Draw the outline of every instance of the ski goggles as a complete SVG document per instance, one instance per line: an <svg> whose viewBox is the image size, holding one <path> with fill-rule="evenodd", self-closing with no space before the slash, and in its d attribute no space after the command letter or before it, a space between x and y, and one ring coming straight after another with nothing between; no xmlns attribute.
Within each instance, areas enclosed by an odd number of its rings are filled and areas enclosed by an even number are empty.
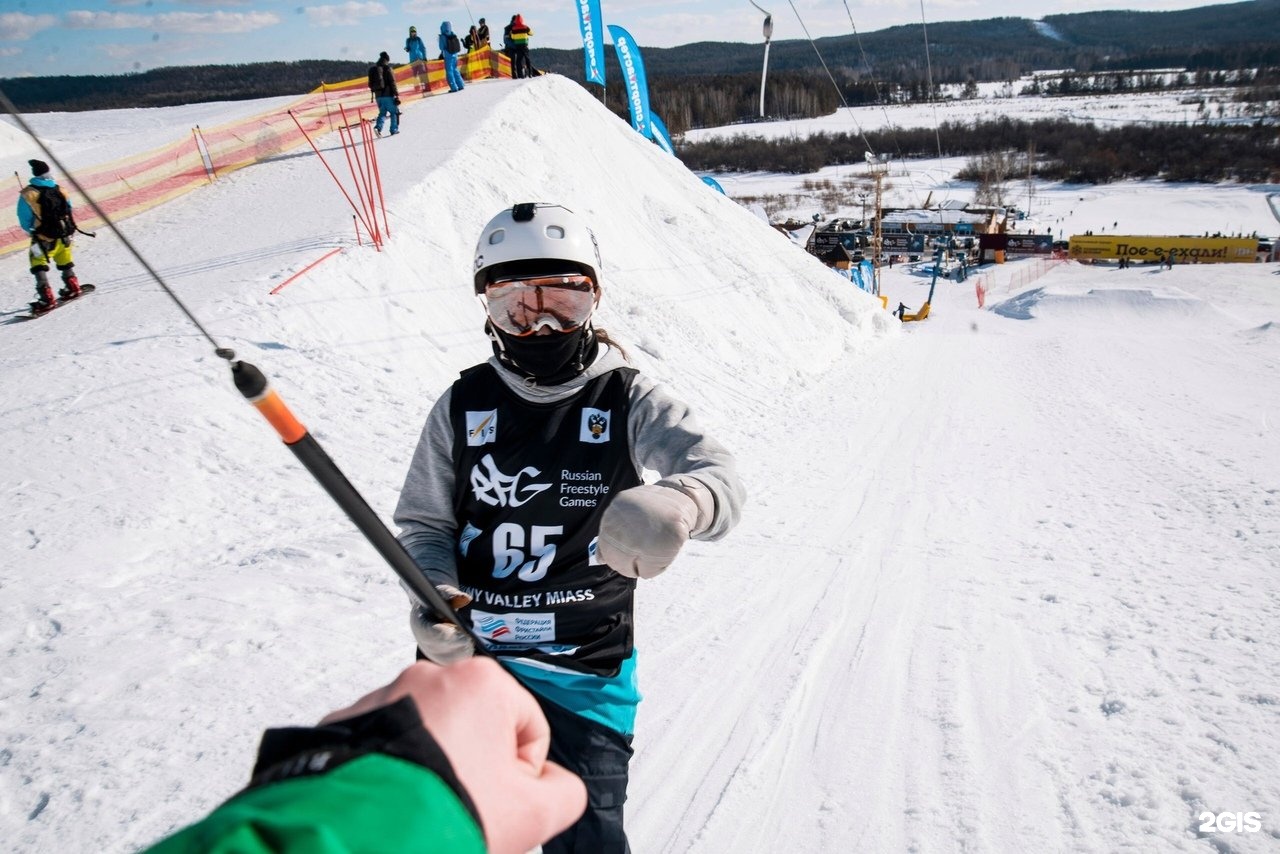
<svg viewBox="0 0 1280 854"><path fill-rule="evenodd" d="M499 279L488 284L484 291L486 310L491 321L499 330L518 337L533 335L545 328L555 332L569 332L581 327L589 318L597 301L594 281L587 275L567 274L528 278Z"/></svg>

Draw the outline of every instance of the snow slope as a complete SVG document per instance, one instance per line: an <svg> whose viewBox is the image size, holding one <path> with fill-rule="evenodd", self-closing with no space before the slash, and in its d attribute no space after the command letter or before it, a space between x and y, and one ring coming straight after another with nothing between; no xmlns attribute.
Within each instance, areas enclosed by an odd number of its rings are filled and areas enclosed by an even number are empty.
<svg viewBox="0 0 1280 854"><path fill-rule="evenodd" d="M696 404L702 418L738 454L751 499L741 526L722 543L693 545L668 573L640 587L637 624L643 691L627 822L635 851L1269 851L1280 841L1280 666L1276 569L1280 562L1280 283L1273 265L1119 269L1066 264L1025 287L1008 287L1017 264L995 272L986 311L966 284L939 283L928 322L903 326L740 207L712 191L567 80L544 78L470 85L461 96L408 103L402 135L377 142L393 235L384 252L354 245L350 210L313 154L279 157L121 225L221 344L260 366L382 516L388 519L423 417L455 374L487 354L468 280L473 240L487 217L515 200L559 200L592 219L605 257L606 292L599 321L627 343L634 361ZM80 245L80 268L100 293L36 322L0 324L0 483L12 523L0 559L0 837L16 850L130 851L199 816L243 785L262 726L309 722L395 673L413 657L395 579L235 391L213 350L108 234ZM1209 834L1198 831L1201 811L1261 812L1262 831ZM929 279L899 266L884 279L891 305L922 302ZM22 304L30 284L16 257L1 288L8 305ZM345 248L272 298L267 291L335 246Z"/></svg>

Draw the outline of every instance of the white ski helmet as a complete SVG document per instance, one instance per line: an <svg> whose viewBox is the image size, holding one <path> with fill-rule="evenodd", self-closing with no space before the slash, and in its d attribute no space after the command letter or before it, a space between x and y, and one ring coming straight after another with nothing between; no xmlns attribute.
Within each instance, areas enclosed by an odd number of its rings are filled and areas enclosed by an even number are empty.
<svg viewBox="0 0 1280 854"><path fill-rule="evenodd" d="M520 203L494 217L484 228L476 247L474 263L474 287L477 294L482 293L494 274L503 272L493 268L502 267L517 272L539 265L528 265L520 262L564 261L570 263L592 278L598 289L601 285L601 261L595 236L583 219L561 205L545 203ZM528 272L539 273L544 270L534 269Z"/></svg>

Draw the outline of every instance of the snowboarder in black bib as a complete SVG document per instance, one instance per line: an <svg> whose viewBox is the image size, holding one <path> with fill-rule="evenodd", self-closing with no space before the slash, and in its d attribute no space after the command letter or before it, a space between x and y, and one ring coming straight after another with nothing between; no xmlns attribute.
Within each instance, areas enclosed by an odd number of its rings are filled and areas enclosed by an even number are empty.
<svg viewBox="0 0 1280 854"><path fill-rule="evenodd" d="M551 758L583 777L589 792L588 812L574 826L542 847L545 854L579 851L620 854L629 850L622 820L638 699L632 606L637 582L665 571L688 539L716 540L738 521L744 493L729 452L700 428L687 406L628 364L620 346L592 321L602 292L601 263L594 235L583 219L557 204L526 203L502 212L485 226L476 249L473 286L486 308L493 358L467 370L436 402L426 421L396 509L401 540L418 565L484 644L537 698L552 727ZM422 657L447 664L473 654L470 638L414 600L410 623ZM640 474L648 468L663 478L645 485Z"/></svg>
<svg viewBox="0 0 1280 854"><path fill-rule="evenodd" d="M28 161L33 174L28 185L22 189L17 202L17 216L20 226L32 237L29 255L30 269L36 280L37 301L32 303L33 311L50 309L58 303L48 279L50 261L60 270L63 286L57 295L63 299L70 299L80 295L81 287L75 274L72 253L72 238L77 229L72 212L71 202L55 181L48 177L49 167L47 163L34 159Z"/></svg>

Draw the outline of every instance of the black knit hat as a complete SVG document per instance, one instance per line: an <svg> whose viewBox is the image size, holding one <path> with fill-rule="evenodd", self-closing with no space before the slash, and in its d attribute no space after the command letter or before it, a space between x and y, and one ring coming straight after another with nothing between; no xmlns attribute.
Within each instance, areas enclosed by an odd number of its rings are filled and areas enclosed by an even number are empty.
<svg viewBox="0 0 1280 854"><path fill-rule="evenodd" d="M387 52L384 51L379 54L379 61L389 61L390 58Z"/></svg>
<svg viewBox="0 0 1280 854"><path fill-rule="evenodd" d="M41 176L47 174L50 170L49 165L41 160L32 159L28 161L34 176Z"/></svg>

